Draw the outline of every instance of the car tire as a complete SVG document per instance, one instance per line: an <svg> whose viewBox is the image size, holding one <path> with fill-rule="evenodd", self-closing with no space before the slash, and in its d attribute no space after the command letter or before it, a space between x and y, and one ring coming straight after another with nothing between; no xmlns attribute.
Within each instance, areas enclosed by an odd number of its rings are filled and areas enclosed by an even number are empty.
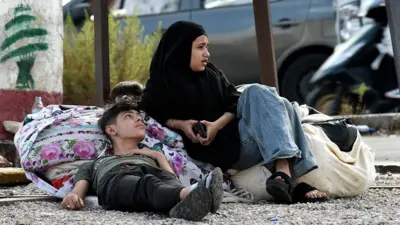
<svg viewBox="0 0 400 225"><path fill-rule="evenodd" d="M308 82L311 78L313 73L319 69L319 68L325 61L330 55L326 53L314 53L300 56L287 67L284 71L280 80L280 94L285 97L291 101L295 101L300 104L304 103L307 93L310 89L308 86Z"/></svg>

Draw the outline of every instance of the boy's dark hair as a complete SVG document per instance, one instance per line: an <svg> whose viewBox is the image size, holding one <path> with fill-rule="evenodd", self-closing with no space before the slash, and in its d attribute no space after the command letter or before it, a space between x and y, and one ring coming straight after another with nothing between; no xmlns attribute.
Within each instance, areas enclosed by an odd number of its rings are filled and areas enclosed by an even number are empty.
<svg viewBox="0 0 400 225"><path fill-rule="evenodd" d="M133 100L136 102L140 101L142 95L143 89L143 85L135 81L125 81L118 83L111 91L109 97L110 102L116 102L117 100L123 96L126 96L133 97Z"/></svg>
<svg viewBox="0 0 400 225"><path fill-rule="evenodd" d="M108 135L105 130L108 125L113 124L116 122L116 118L120 113L132 110L139 112L139 111L138 107L136 103L132 101L132 99L128 97L124 97L124 98L115 103L105 107L105 111L104 111L102 116L98 121L98 125L103 132L108 136Z"/></svg>

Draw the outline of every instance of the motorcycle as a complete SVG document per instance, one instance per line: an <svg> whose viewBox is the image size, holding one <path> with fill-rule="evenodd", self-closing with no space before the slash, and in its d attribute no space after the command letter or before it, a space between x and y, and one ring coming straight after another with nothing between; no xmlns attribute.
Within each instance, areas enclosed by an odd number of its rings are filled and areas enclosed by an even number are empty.
<svg viewBox="0 0 400 225"><path fill-rule="evenodd" d="M400 104L398 100L386 97L385 93L394 89L398 88L393 55L388 54L392 46L388 46L382 43L388 30L388 21L385 6L383 0L363 0L360 7L359 15L372 20L368 23L363 25L360 30L354 34L344 42L338 45L335 49L334 53L329 57L312 77L309 83L312 88L311 92L306 96L306 104L328 115L345 114L370 113L378 113L392 111L396 109Z"/></svg>

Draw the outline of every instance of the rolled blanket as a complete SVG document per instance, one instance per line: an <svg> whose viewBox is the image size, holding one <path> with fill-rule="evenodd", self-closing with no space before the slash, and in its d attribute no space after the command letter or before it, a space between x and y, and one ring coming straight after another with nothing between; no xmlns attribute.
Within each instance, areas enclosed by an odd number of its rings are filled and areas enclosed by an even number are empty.
<svg viewBox="0 0 400 225"><path fill-rule="evenodd" d="M76 161L63 163L49 168L45 171L44 176L47 180L55 180L64 178L69 175L74 175L77 171L80 165L81 165L87 162L89 162L92 160L78 160Z"/></svg>

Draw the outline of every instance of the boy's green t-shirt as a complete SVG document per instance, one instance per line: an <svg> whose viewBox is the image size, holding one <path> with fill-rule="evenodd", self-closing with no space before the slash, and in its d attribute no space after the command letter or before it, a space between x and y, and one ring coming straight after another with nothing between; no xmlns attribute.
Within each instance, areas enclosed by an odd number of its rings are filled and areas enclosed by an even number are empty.
<svg viewBox="0 0 400 225"><path fill-rule="evenodd" d="M109 156L102 156L91 162L85 163L80 166L75 176L75 184L81 180L85 180L89 181L89 184L91 188L95 193L100 186L100 182L106 173L116 168L120 168L123 166L146 165L154 167L159 167L156 161L149 157L141 155L111 155Z"/></svg>

